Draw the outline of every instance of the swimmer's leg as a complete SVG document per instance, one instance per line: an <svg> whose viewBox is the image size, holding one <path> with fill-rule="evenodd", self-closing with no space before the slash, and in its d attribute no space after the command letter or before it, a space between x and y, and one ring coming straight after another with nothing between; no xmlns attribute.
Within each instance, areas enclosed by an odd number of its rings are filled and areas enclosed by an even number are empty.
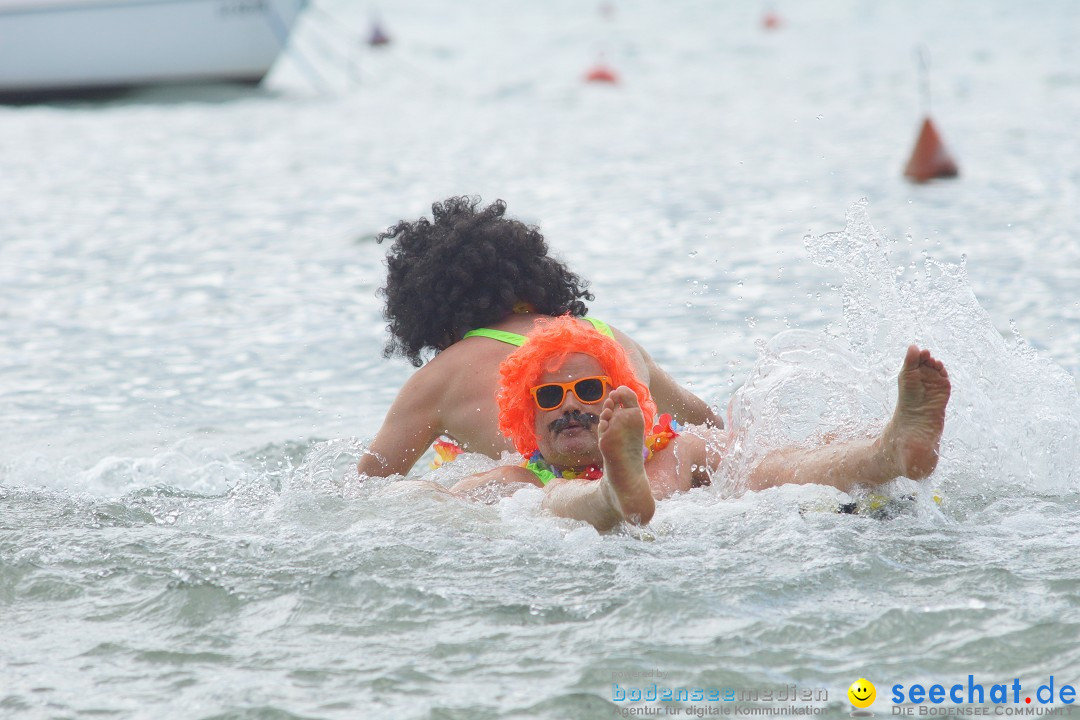
<svg viewBox="0 0 1080 720"><path fill-rule="evenodd" d="M783 449L770 454L751 472L747 487L754 490L789 483L830 485L846 491L857 484L878 485L903 476L913 479L924 479L936 468L940 439L944 428L945 410L952 389L944 365L929 352L913 345L908 348L898 380L898 401L894 414L880 436L871 440L846 442L810 449Z"/></svg>

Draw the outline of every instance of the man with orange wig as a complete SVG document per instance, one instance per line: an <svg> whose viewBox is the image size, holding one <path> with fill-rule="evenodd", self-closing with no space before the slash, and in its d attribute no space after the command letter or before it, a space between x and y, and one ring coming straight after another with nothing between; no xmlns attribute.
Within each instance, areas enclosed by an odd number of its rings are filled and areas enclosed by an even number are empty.
<svg viewBox="0 0 1080 720"><path fill-rule="evenodd" d="M545 488L544 507L556 515L586 521L603 531L625 522L647 524L655 511L655 500L705 483L718 466L729 435L717 427L689 427L680 432L667 415L654 424L655 405L646 386L637 378L625 350L619 344L579 320L566 316L540 323L523 345L501 363L498 400L500 428L526 460L520 466L505 466L461 480L451 491L459 494L490 483L531 483ZM819 483L847 490L857 484L878 485L900 477L922 479L934 471L950 388L946 368L926 350L909 346L900 374L898 403L892 418L878 437L868 440L829 444L815 449L791 448L772 452L749 474L748 489L758 489L788 483Z"/></svg>

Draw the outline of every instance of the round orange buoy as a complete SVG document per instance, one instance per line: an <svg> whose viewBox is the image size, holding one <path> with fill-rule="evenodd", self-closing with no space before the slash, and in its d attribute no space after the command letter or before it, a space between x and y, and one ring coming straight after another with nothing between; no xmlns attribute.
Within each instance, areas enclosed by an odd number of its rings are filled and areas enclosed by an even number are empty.
<svg viewBox="0 0 1080 720"><path fill-rule="evenodd" d="M771 10L765 13L762 19L762 24L765 29L770 30L774 30L780 28L782 21L779 15Z"/></svg>
<svg viewBox="0 0 1080 720"><path fill-rule="evenodd" d="M616 84L619 82L618 77L614 70L602 63L598 63L588 71L585 77L586 82Z"/></svg>
<svg viewBox="0 0 1080 720"><path fill-rule="evenodd" d="M928 115L924 120L913 151L904 171L904 175L913 182L920 183L937 178L949 178L958 176L958 169L957 164L946 149L937 130Z"/></svg>
<svg viewBox="0 0 1080 720"><path fill-rule="evenodd" d="M373 23L372 30L368 40L368 44L373 47L384 46L390 44L390 38L377 22Z"/></svg>

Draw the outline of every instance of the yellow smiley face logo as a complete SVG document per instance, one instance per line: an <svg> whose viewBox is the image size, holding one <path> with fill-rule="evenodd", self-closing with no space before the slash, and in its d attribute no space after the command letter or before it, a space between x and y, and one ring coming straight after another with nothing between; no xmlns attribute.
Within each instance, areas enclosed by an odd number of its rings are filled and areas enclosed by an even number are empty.
<svg viewBox="0 0 1080 720"><path fill-rule="evenodd" d="M866 708L873 704L876 697L876 690L875 686L864 678L860 678L848 688L848 698L852 705L858 708Z"/></svg>

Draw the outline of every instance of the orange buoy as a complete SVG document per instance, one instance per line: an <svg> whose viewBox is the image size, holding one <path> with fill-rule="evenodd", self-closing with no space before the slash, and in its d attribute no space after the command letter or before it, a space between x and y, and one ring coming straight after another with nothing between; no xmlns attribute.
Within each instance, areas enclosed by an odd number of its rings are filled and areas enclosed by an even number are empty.
<svg viewBox="0 0 1080 720"><path fill-rule="evenodd" d="M904 175L913 182L921 183L938 178L949 178L958 176L958 166L945 147L936 128L928 115L924 120L913 151L904 171Z"/></svg>
<svg viewBox="0 0 1080 720"><path fill-rule="evenodd" d="M770 30L774 30L779 29L782 24L782 20L778 14L772 11L767 11L762 18L762 24L765 29Z"/></svg>
<svg viewBox="0 0 1080 720"><path fill-rule="evenodd" d="M368 44L373 47L384 46L390 44L390 38L381 27L379 23L375 22L372 26L372 30L368 40Z"/></svg>
<svg viewBox="0 0 1080 720"><path fill-rule="evenodd" d="M618 77L614 70L608 66L602 63L598 63L585 74L585 82L599 83L616 84L619 82Z"/></svg>

